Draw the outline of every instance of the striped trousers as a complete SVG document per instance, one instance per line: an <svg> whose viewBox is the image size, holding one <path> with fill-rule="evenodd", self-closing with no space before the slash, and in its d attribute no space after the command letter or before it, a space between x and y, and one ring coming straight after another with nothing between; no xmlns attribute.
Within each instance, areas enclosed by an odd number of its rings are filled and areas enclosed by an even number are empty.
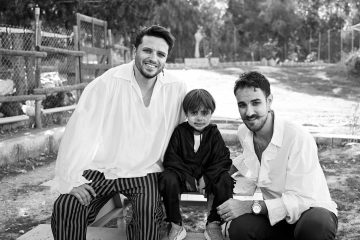
<svg viewBox="0 0 360 240"><path fill-rule="evenodd" d="M88 185L92 186L96 193L96 198L93 197L88 207L83 205L73 195L67 194L61 194L54 203L53 212L51 220L51 226L54 240L86 240L86 236L87 226L93 222L100 210L106 203L110 199L116 194L121 193L127 197L131 203L133 212L132 219L127 228L127 240L156 240L160 239L160 229L163 218L163 213L161 200L158 189L158 173L152 173L143 177L111 179L105 179L104 174L98 171L90 170L85 170L83 176L87 179L93 181Z"/></svg>

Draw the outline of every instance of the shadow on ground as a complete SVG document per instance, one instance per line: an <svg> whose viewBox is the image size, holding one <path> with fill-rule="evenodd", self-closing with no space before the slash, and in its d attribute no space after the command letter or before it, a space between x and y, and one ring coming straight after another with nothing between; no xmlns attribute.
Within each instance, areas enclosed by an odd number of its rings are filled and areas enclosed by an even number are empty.
<svg viewBox="0 0 360 240"><path fill-rule="evenodd" d="M238 75L245 71L258 71L266 75L267 77L276 79L277 81L271 85L277 85L281 84L286 89L296 92L319 96L326 96L337 97L343 99L355 101L360 101L360 77L352 76L348 76L344 68L339 65L327 65L325 66L310 66L303 67L299 66L293 67L281 67L259 66L243 66L236 68L231 68L217 69L212 71L225 74Z"/></svg>

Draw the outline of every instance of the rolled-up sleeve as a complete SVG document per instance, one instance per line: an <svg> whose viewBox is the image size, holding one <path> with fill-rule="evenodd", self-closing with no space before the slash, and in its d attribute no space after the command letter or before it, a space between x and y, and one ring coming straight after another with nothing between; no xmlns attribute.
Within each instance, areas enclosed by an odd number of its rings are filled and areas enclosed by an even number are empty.
<svg viewBox="0 0 360 240"><path fill-rule="evenodd" d="M313 202L321 196L319 196L324 190L322 187L325 180L322 170L318 161L317 150L316 144L312 136L305 134L295 139L290 152L286 177L285 190L281 197L283 203L287 212L286 217L286 221L291 224L295 223L300 217L303 212L309 209Z"/></svg>
<svg viewBox="0 0 360 240"><path fill-rule="evenodd" d="M282 199L281 198L278 198L274 199L269 199L264 201L266 205L268 211L268 215L270 223L272 226L276 224L278 222L284 219L287 215L286 207L285 206Z"/></svg>

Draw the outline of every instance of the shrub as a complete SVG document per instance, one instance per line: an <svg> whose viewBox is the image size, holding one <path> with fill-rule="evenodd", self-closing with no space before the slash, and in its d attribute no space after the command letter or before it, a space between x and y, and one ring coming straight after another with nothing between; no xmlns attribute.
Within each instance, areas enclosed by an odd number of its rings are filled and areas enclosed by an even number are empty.
<svg viewBox="0 0 360 240"><path fill-rule="evenodd" d="M348 75L353 75L360 76L360 52L358 49L358 51L350 53L348 57L345 61L345 63Z"/></svg>

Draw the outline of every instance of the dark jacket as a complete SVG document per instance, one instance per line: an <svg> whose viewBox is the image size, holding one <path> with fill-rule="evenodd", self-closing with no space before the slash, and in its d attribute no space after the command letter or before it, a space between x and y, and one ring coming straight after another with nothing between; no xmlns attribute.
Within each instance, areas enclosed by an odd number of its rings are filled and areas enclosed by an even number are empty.
<svg viewBox="0 0 360 240"><path fill-rule="evenodd" d="M194 129L186 121L176 127L173 133L166 151L163 164L165 169L173 171L178 175L184 184L186 180L191 185L193 189L196 189L195 183L195 179L199 180L203 175L206 187L206 192L211 191L211 185L217 182L220 175L221 174L229 171L232 163L229 150L226 146L224 141L216 125L214 124L210 124L202 131L201 142L197 152L194 152Z"/></svg>

